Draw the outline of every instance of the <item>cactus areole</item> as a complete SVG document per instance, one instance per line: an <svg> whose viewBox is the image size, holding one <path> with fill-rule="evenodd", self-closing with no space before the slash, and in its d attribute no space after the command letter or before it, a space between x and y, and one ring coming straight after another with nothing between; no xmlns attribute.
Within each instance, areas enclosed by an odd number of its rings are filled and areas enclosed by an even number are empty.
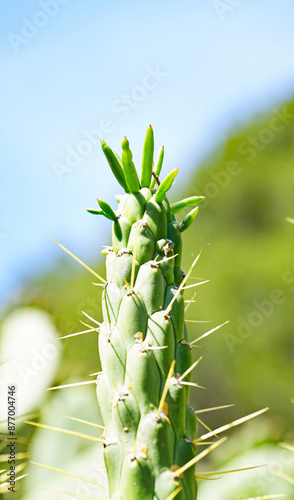
<svg viewBox="0 0 294 500"><path fill-rule="evenodd" d="M97 397L105 427L104 456L109 485L109 498L113 500L193 500L197 498L197 488L194 466L180 470L197 455L194 444L197 422L195 412L189 405L189 386L185 383L191 379L191 372L180 378L192 366L192 356L184 320L183 280L185 275L181 268L182 242L181 234L193 222L198 210L194 208L186 215L181 223L177 222L174 215L187 207L194 207L205 198L195 196L170 205L166 196L177 174L176 168L160 182L159 178L164 152L162 147L154 165L153 160L154 146L153 131L151 125L147 131L143 152L143 159L140 178L135 168L127 138L122 141L122 159L101 140L102 149L115 176L124 191L118 198L118 206L115 211L104 201L98 199L99 209L89 209L90 213L103 215L112 221L112 246L105 249L107 282L102 293L103 322L99 334L99 348L102 370L97 379Z"/></svg>

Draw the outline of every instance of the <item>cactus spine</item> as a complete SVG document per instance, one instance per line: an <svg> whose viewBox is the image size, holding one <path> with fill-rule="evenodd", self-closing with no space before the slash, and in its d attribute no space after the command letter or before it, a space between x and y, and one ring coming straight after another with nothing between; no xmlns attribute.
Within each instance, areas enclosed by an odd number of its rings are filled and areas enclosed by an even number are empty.
<svg viewBox="0 0 294 500"><path fill-rule="evenodd" d="M179 500L194 500L197 496L197 485L193 466L181 473L181 468L197 455L194 444L197 420L194 411L189 405L189 385L184 384L191 379L192 355L184 322L183 282L185 275L181 268L182 240L181 233L188 228L196 216L198 209L193 208L180 225L173 215L187 207L195 207L204 197L188 198L170 206L165 194L172 186L177 170L173 170L161 183L158 178L163 162L163 147L154 166L153 161L154 146L153 131L150 125L147 131L143 153L143 159L140 180L133 162L128 140L123 138L121 159L101 140L102 149L117 180L126 193L120 197L116 212L105 202L98 200L99 209L89 209L90 213L103 215L113 222L112 247L105 249L107 282L102 293L103 322L99 334L99 349L102 371L97 380L97 397L105 427L104 456L109 484L109 497L113 500L165 500L175 498Z"/></svg>

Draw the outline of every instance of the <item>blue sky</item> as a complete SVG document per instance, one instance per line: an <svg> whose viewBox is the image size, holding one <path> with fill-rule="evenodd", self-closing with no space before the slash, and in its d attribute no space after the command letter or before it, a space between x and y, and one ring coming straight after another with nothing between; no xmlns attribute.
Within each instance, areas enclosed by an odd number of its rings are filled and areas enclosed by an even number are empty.
<svg viewBox="0 0 294 500"><path fill-rule="evenodd" d="M179 183L186 182L192 170L215 145L225 138L233 127L264 109L272 109L284 99L293 95L294 73L294 3L290 0L211 0L144 2L125 1L29 0L2 2L0 26L0 53L2 64L0 87L1 96L0 135L1 146L0 229L1 272L0 297L6 301L31 276L45 272L62 253L48 237L54 237L89 263L98 255L109 234L109 225L99 218L86 213L85 208L94 206L97 196L112 203L113 195L119 190L97 144L98 137L102 137L118 151L123 136L127 135L134 153L135 162L139 165L146 127L151 123L154 129L156 149L165 144L164 173L180 166Z"/></svg>

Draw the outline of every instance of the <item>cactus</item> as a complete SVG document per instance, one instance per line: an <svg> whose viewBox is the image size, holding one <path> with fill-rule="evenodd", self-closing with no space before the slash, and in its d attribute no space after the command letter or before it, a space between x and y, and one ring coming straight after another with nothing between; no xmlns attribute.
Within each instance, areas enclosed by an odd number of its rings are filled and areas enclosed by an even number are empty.
<svg viewBox="0 0 294 500"><path fill-rule="evenodd" d="M212 442L206 441L268 411L268 407L213 430L209 429L196 414L231 407L226 405L194 411L189 405L189 386L200 387L191 381L192 371L203 357L193 363L191 347L227 323L215 327L189 343L183 314L193 299L184 307L183 290L201 283L185 286L199 255L186 274L181 270L182 232L188 229L198 213L198 204L204 200L204 196L193 196L170 205L165 195L172 186L178 170L173 170L160 183L159 178L165 153L162 147L153 166L154 145L153 131L150 125L145 138L141 176L139 180L127 139L122 142L122 160L102 141L102 149L115 176L125 193L117 197L118 207L115 211L105 201L98 199L98 208L88 210L91 214L104 216L113 223L112 247L107 247L102 252L106 257L106 281L64 246L56 243L99 280L103 287L102 300L103 324L83 312L85 316L95 323L95 328L81 321L88 330L59 337L63 339L99 330L99 349L102 369L97 379L51 387L47 390L63 389L86 384L97 384L97 395L104 426L75 417L67 417L74 421L103 429L103 436L97 437L41 423L25 420L25 424L103 444L110 500L197 500L197 480L218 479L220 475L254 469L260 465L238 469L195 473L195 464L213 450L226 441L226 437ZM101 488L105 487L104 477L102 484L53 466L32 461L33 465L84 481ZM188 207L193 207L180 223L176 222L175 215ZM61 490L45 488L52 492L88 498L94 497ZM209 431L196 438L197 420ZM275 474L293 484L293 479L280 471ZM253 500L283 496L275 494L248 499ZM196 445L209 445L200 452L196 454ZM22 470L26 464L18 465L17 471ZM16 479L25 478L26 473Z"/></svg>
<svg viewBox="0 0 294 500"><path fill-rule="evenodd" d="M124 138L122 142L122 159L101 140L102 149L115 176L125 193L118 197L118 207L115 211L104 201L98 199L99 209L87 209L90 213L104 216L112 221L112 247L108 247L102 252L106 257L106 282L102 295L103 322L100 327L99 338L99 348L102 370L97 379L97 397L105 427L104 446L104 457L109 483L109 497L114 500L165 500L175 498L179 500L194 500L198 496L194 467L196 452L195 443L197 421L195 413L189 405L189 392L193 362L184 319L184 306L183 289L188 277L181 269L182 243L182 232L190 226L198 212L198 205L205 197L195 196L170 205L165 195L172 186L178 170L174 170L160 182L159 177L162 165L164 150L160 150L157 160L153 165L154 142L152 126L147 131L144 144L141 174L140 179L133 162L128 140ZM176 221L175 214L186 208L195 206L180 223Z"/></svg>

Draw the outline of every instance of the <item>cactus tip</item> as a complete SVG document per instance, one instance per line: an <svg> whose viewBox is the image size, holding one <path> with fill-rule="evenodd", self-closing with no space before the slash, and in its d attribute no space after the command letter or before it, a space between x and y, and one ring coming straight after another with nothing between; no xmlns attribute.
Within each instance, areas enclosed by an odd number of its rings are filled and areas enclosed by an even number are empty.
<svg viewBox="0 0 294 500"><path fill-rule="evenodd" d="M129 145L129 141L127 140L126 136L125 136L122 142L122 149L125 150L123 149L128 149Z"/></svg>

